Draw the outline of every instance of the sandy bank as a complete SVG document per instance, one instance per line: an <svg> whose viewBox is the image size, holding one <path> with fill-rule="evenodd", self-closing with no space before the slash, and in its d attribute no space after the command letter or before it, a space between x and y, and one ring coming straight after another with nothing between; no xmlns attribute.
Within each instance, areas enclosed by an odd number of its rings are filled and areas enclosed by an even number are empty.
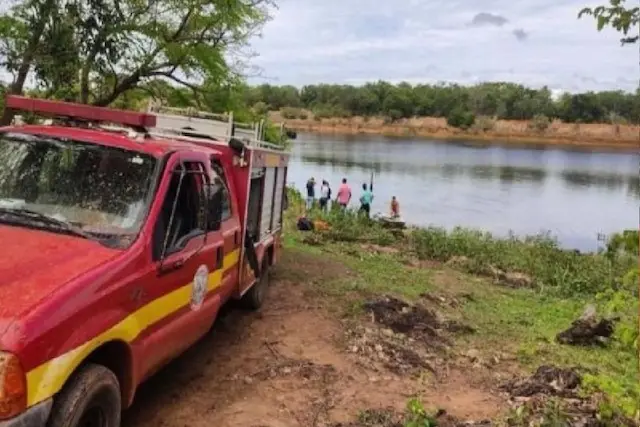
<svg viewBox="0 0 640 427"><path fill-rule="evenodd" d="M477 127L465 131L449 127L444 118L420 118L404 119L390 124L381 118L370 118L356 117L352 118L308 119L304 120L300 119L284 120L275 113L271 119L278 122L284 121L287 127L296 131L326 134L359 135L376 135L424 138L446 140L493 141L518 144L530 144L550 146L567 146L591 149L609 149L640 152L640 126L600 124L572 124L555 121L544 131L533 130L528 121L511 121L501 120L491 121L489 130L482 130Z"/></svg>

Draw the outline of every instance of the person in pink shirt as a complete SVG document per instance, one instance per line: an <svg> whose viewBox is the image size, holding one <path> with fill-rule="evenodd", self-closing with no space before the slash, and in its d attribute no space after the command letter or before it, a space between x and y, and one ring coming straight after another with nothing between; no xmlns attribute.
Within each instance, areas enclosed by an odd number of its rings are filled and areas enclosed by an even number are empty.
<svg viewBox="0 0 640 427"><path fill-rule="evenodd" d="M347 182L346 178L343 178L340 186L338 190L336 199L341 208L345 210L352 196L351 189Z"/></svg>

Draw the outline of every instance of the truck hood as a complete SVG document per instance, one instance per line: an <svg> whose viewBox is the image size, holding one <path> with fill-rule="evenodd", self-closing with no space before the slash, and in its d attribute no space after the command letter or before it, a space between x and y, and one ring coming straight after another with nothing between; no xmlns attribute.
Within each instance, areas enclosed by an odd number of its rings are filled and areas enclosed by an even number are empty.
<svg viewBox="0 0 640 427"><path fill-rule="evenodd" d="M44 231L12 226L0 225L0 337L13 322L61 286L80 275L118 255L121 251L104 247L99 243L91 240Z"/></svg>

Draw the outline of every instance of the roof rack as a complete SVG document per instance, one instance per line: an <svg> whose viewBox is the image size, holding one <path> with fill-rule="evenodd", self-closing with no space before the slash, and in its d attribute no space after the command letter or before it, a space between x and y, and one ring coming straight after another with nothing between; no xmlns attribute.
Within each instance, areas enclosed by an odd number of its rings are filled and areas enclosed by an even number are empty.
<svg viewBox="0 0 640 427"><path fill-rule="evenodd" d="M70 121L93 123L115 123L135 129L138 131L143 131L147 128L156 126L156 118L152 115L145 113L85 105L75 103L33 98L15 95L7 95L5 105L6 108L14 110L35 113L44 116L55 118L64 118Z"/></svg>
<svg viewBox="0 0 640 427"><path fill-rule="evenodd" d="M84 126L97 126L105 130L123 132L133 130L137 133L136 139L143 141L145 134L163 138L169 138L226 145L231 138L241 139L247 146L279 151L283 151L284 147L263 141L264 127L264 120L257 123L234 122L233 113L223 114L216 114L189 109L171 108L150 103L147 112L139 112L92 106L69 102L33 98L7 94L5 106L14 110L34 113L53 118L51 124L60 119L69 124L80 124ZM281 124L280 134L284 134L284 125Z"/></svg>
<svg viewBox="0 0 640 427"><path fill-rule="evenodd" d="M148 113L156 117L156 123L154 128L149 129L149 134L158 137L167 137L188 140L194 140L210 142L235 138L243 140L248 146L281 151L285 148L278 145L263 141L264 129L264 119L256 123L244 123L234 121L232 112L225 114L218 114L200 111L190 108L178 108L161 106L157 104L149 103ZM280 132L285 132L282 124Z"/></svg>

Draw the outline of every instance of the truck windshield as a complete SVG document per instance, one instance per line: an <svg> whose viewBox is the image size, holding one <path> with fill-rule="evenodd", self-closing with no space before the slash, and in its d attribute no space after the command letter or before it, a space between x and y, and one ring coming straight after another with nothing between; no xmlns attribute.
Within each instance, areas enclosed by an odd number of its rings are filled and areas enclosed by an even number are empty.
<svg viewBox="0 0 640 427"><path fill-rule="evenodd" d="M44 229L98 240L110 246L125 247L132 243L139 231L146 215L155 175L157 159L144 154L67 139L52 138L47 136L16 133L0 133L0 221Z"/></svg>

